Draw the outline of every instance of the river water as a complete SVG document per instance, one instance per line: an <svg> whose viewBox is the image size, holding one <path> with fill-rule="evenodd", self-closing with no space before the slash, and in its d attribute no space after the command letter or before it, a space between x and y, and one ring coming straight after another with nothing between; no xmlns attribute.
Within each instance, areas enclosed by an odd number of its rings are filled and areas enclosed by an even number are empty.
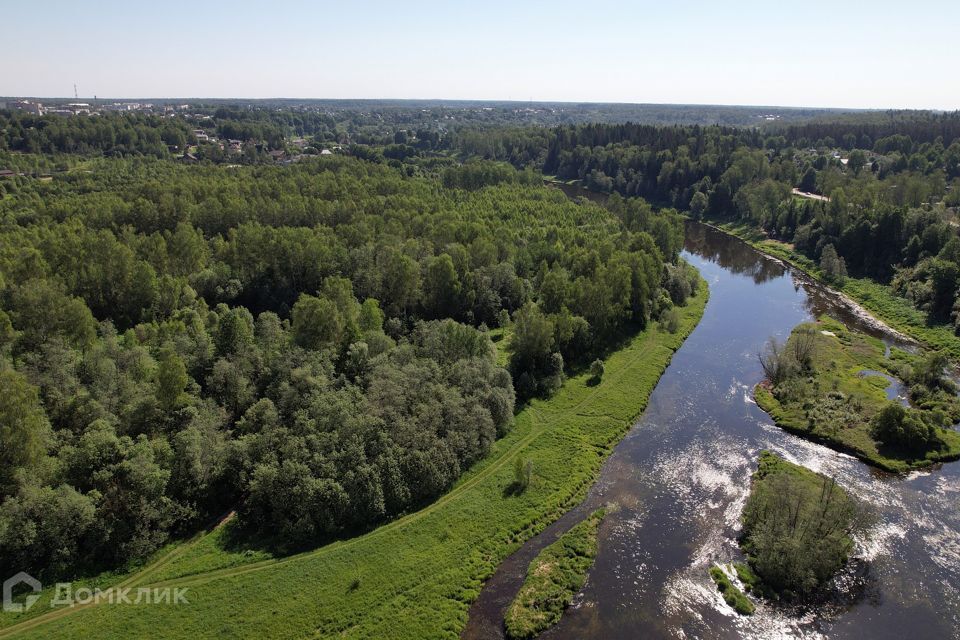
<svg viewBox="0 0 960 640"><path fill-rule="evenodd" d="M652 394L646 411L611 455L586 500L504 561L473 605L463 638L502 638L503 612L521 585L528 565L540 550L597 507L614 502L619 506L601 525L598 556L585 586L559 624L540 637L569 639L668 638L960 638L960 463L948 464L928 472L897 476L877 471L851 457L780 431L752 400L751 389L763 377L756 355L771 335L784 340L794 326L826 311L857 330L879 335L815 283L738 240L703 225L689 223L683 258L698 268L710 287L710 298L701 322L677 353ZM711 564L741 558L736 542L740 515L761 449L771 449L790 460L830 476L872 506L877 522L857 545L856 558L842 579L847 598L811 611L789 611L762 603L753 617L739 617L723 601L707 573Z"/></svg>

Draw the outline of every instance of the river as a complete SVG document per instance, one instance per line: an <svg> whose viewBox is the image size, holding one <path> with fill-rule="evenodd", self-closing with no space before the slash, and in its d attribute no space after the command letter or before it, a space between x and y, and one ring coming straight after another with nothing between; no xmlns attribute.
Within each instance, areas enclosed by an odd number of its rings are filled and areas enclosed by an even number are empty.
<svg viewBox="0 0 960 640"><path fill-rule="evenodd" d="M618 506L601 525L598 556L585 586L559 624L540 637L553 639L684 638L960 638L960 462L901 477L877 471L853 458L783 432L753 403L751 389L763 377L756 355L771 335L784 340L795 325L827 312L856 329L879 335L818 284L737 239L700 224L689 222L683 257L698 268L710 287L710 298L701 322L678 351L651 396L647 410L613 452L584 501L505 560L495 572L472 607L463 639L502 638L503 612L519 588L530 560L543 548L595 508L613 502ZM811 611L789 610L761 603L753 617L739 617L723 601L707 572L712 563L741 558L736 541L740 514L761 449L771 449L790 460L827 475L871 505L877 522L857 545L854 561L842 577L844 598Z"/></svg>

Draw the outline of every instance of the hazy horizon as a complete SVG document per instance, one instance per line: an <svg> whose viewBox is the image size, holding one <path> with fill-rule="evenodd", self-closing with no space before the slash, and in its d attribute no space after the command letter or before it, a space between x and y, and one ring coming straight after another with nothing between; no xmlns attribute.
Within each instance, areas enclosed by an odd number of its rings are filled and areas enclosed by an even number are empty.
<svg viewBox="0 0 960 640"><path fill-rule="evenodd" d="M80 97L148 97L169 99L432 100L599 103L850 109L931 109L952 111L960 107L960 87L950 80L960 61L952 30L960 20L960 4L936 0L922 0L905 13L900 3L878 0L867 9L815 0L798 9L742 0L724 5L688 0L669 5L599 0L587 6L570 2L512 4L497 0L480 7L454 6L432 0L407 8L376 0L347 5L286 0L265 9L253 2L188 3L181 0L150 8L109 0L94 11L85 5L54 0L42 6L10 5L6 11L8 28L0 52L11 63L0 81L0 95L70 99L76 83Z"/></svg>

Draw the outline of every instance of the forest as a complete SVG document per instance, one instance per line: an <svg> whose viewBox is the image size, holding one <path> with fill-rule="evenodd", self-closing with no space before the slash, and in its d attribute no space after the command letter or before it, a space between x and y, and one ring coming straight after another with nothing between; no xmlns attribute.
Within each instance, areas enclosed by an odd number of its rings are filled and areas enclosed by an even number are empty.
<svg viewBox="0 0 960 640"><path fill-rule="evenodd" d="M436 499L511 429L515 408L530 398L550 395L565 378L653 320L665 318L696 289L697 273L678 260L683 234L680 216L636 199L619 199L609 207L573 201L508 165L477 161L439 173L413 176L386 164L339 156L316 158L288 166L187 165L144 155L132 158L90 157L50 180L8 179L0 206L0 455L0 573L26 570L45 579L80 576L144 559L170 539L188 535L235 509L241 536L284 553L368 529ZM497 351L507 348L511 356L503 367Z"/></svg>
<svg viewBox="0 0 960 640"><path fill-rule="evenodd" d="M506 160L518 167L532 166L563 181L576 181L590 189L646 199L660 206L673 207L696 218L743 221L763 231L771 238L786 242L821 266L828 277L840 283L847 275L870 278L887 285L927 315L930 323L960 325L957 291L960 286L960 245L957 210L960 205L960 113L887 112L759 128L587 124L549 129L502 130L493 134L461 135L458 144L465 155ZM794 191L823 196L818 199L795 195Z"/></svg>

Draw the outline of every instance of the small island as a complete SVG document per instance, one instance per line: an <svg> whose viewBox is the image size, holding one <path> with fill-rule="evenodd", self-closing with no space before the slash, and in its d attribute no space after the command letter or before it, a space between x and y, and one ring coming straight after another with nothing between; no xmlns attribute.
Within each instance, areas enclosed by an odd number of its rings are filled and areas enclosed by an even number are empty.
<svg viewBox="0 0 960 640"><path fill-rule="evenodd" d="M960 433L950 427L960 419L960 404L953 383L942 375L948 363L944 355L934 352L909 353L896 348L887 349L881 340L848 329L832 318L824 317L817 322L802 324L795 328L785 345L772 340L760 357L767 378L756 387L754 396L758 405L770 415L778 426L796 434L853 455L874 466L892 472L902 472L960 458Z"/></svg>
<svg viewBox="0 0 960 640"><path fill-rule="evenodd" d="M863 507L832 479L789 462L769 451L761 451L758 468L753 476L750 494L742 514L743 528L740 544L748 563L734 563L731 571L719 566L712 567L710 573L727 602L740 614L748 615L754 612L754 604L742 591L749 592L765 599L792 603L812 601L824 593L832 579L847 562L854 545L853 536L867 524L867 517Z"/></svg>
<svg viewBox="0 0 960 640"><path fill-rule="evenodd" d="M565 533L556 541L540 552L529 565L526 579L507 611L505 621L507 636L514 640L520 640L532 638L557 623L577 592L582 588L586 580L587 573L592 566L597 552L597 532L607 510L599 509Z"/></svg>

